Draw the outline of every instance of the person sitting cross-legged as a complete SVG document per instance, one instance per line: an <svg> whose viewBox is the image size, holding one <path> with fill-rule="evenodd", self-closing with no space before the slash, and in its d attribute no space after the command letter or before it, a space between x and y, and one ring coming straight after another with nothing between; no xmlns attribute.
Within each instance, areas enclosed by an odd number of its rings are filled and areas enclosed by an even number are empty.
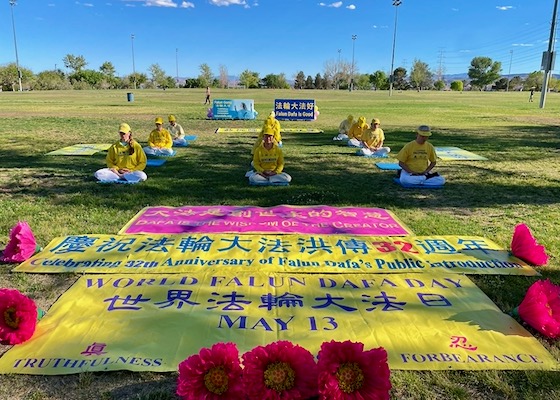
<svg viewBox="0 0 560 400"><path fill-rule="evenodd" d="M399 165L402 169L400 172L400 182L404 185L413 185L442 186L445 182L445 178L438 173L431 172L436 165L437 156L434 146L428 142L428 138L432 135L430 127L426 125L422 125L417 128L415 140L406 144L399 152L396 157L399 161Z"/></svg>
<svg viewBox="0 0 560 400"><path fill-rule="evenodd" d="M348 117L340 123L338 130L338 135L334 137L333 136L333 140L339 141L348 139L348 134L354 122L354 118L352 115L348 115Z"/></svg>
<svg viewBox="0 0 560 400"><path fill-rule="evenodd" d="M103 168L95 172L94 176L99 180L105 182L111 182L120 180L133 181L144 181L148 178L144 171L147 161L145 153L139 143L132 139L132 134L130 126L125 123L121 123L119 129L120 140L113 144L108 150L106 158L107 168Z"/></svg>
<svg viewBox="0 0 560 400"><path fill-rule="evenodd" d="M174 151L173 151L172 147L173 143L170 133L163 126L163 120L160 116L155 119L156 128L153 130L151 132L148 139L148 146L144 147L144 150L147 155L161 156L165 156L172 155Z"/></svg>
<svg viewBox="0 0 560 400"><path fill-rule="evenodd" d="M185 134L184 130L182 126L176 122L176 117L173 115L168 116L169 125L166 127L172 137L172 141L174 146L186 146L187 142L185 139Z"/></svg>
<svg viewBox="0 0 560 400"><path fill-rule="evenodd" d="M383 146L385 138L384 132L380 127L380 119L374 118L371 124L371 128L365 131L362 136L362 148L358 150L359 154L366 156L370 156L385 157L392 150L388 147Z"/></svg>
<svg viewBox="0 0 560 400"><path fill-rule="evenodd" d="M291 176L284 172L284 159L282 149L274 142L274 131L272 127L267 125L263 131L263 139L261 144L254 150L253 159L253 167L255 171L249 175L249 182L256 185L271 184L287 184L292 180Z"/></svg>
<svg viewBox="0 0 560 400"><path fill-rule="evenodd" d="M357 147L361 147L362 137L363 134L369 127L364 116L360 116L356 122L352 126L349 131L348 136L349 140L347 141L348 146Z"/></svg>

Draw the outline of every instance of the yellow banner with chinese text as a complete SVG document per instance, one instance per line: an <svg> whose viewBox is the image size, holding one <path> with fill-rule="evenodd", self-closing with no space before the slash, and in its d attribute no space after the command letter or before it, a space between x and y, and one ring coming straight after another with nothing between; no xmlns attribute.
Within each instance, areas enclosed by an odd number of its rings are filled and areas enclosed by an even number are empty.
<svg viewBox="0 0 560 400"><path fill-rule="evenodd" d="M30 341L12 348L0 358L0 373L56 375L95 371L131 370L136 371L175 371L182 360L217 342L235 342L241 354L257 346L280 340L289 340L304 347L316 356L322 342L332 340L362 342L366 349L384 347L388 353L390 368L405 370L558 370L558 361L528 332L511 317L501 312L483 292L465 275L434 274L429 276L416 274L339 274L335 275L237 272L229 270L170 275L91 275L81 277L52 307L38 324L35 334Z"/></svg>
<svg viewBox="0 0 560 400"><path fill-rule="evenodd" d="M522 275L530 276L539 275L535 270L490 240L481 237L463 236L428 236L380 237L329 235L247 235L225 234L154 235L104 235L88 234L56 238L41 252L16 267L13 271L36 273L180 273L220 269L240 271L257 271L301 273L389 273L415 272L420 273L443 271L453 273Z"/></svg>

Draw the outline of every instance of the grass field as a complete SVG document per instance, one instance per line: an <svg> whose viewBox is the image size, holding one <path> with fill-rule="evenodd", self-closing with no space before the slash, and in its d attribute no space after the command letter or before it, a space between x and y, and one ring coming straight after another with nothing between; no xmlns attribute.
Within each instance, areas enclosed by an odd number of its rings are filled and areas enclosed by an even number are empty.
<svg viewBox="0 0 560 400"><path fill-rule="evenodd" d="M142 207L162 205L255 205L263 207L284 204L378 207L390 210L417 235L480 235L508 248L515 224L525 222L550 254L550 265L539 269L543 277L560 285L560 176L560 94L550 93L544 110L528 102L528 93L432 92L367 92L235 90L213 90L213 98L253 99L260 117L254 121L207 121L203 90L178 89L162 91L136 90L134 102L127 102L126 91L87 91L0 93L0 238L0 249L6 244L10 228L19 220L29 221L39 243L45 246L56 236L90 233L116 234ZM406 190L392 183L394 172L377 170L374 159L352 156L353 150L332 141L339 123L348 115L380 118L387 142L394 154L413 137L416 125L429 124L435 133L430 140L436 146L457 146L486 157L488 161L440 161L436 169L448 179L443 190ZM147 169L148 180L140 185L98 185L91 174L105 165L103 152L89 157L45 156L47 152L76 143L110 143L116 141L119 122L129 123L138 142L145 144L155 117L174 114L188 133L199 136L194 143L162 167ZM560 399L560 372L479 371L414 372L392 371L392 399ZM51 376L0 375L0 399L126 399L155 400L174 399L176 374L137 373L123 372ZM310 127L324 130L324 134L285 134L283 138L287 172L294 177L290 187L249 187L245 178L255 134L214 134L217 127L260 127L277 98L315 98L320 114L317 122L282 122L282 127ZM79 277L71 274L46 275L11 273L12 265L0 265L0 287L14 287L31 296L45 310ZM516 307L535 278L506 276L472 276L473 281L506 313ZM560 362L560 345L529 329ZM9 348L0 345L0 355Z"/></svg>

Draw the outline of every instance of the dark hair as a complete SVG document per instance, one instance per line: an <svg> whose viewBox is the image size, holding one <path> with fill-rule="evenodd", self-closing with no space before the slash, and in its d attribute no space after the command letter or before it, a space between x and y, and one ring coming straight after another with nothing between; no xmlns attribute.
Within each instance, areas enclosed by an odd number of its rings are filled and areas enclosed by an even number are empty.
<svg viewBox="0 0 560 400"><path fill-rule="evenodd" d="M130 132L130 134L128 144L129 150L129 155L131 155L135 152L133 144L134 144L134 140L132 138L132 132Z"/></svg>

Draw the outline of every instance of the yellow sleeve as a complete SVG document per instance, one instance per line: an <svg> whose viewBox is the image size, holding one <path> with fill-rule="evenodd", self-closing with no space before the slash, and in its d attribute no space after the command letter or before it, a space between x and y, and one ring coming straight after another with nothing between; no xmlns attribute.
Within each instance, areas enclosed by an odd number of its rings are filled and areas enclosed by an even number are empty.
<svg viewBox="0 0 560 400"><path fill-rule="evenodd" d="M260 163L260 152L258 147L254 149L253 160L253 166L256 172L261 173L264 171Z"/></svg>
<svg viewBox="0 0 560 400"><path fill-rule="evenodd" d="M279 174L283 171L284 167L284 160L283 153L281 149L277 147L278 156L276 169L275 170L276 173Z"/></svg>
<svg viewBox="0 0 560 400"><path fill-rule="evenodd" d="M169 132L165 128L163 134L164 139L164 143L162 145L163 148L172 148L173 144L172 138Z"/></svg>
<svg viewBox="0 0 560 400"><path fill-rule="evenodd" d="M111 169L116 168L118 168L117 162L118 158L117 157L116 146L114 143L109 149L106 157L106 161L107 167Z"/></svg>
<svg viewBox="0 0 560 400"><path fill-rule="evenodd" d="M138 142L134 142L134 148L135 154L137 158L137 164L134 170L142 171L146 168L147 160L146 154L144 152L141 146Z"/></svg>

